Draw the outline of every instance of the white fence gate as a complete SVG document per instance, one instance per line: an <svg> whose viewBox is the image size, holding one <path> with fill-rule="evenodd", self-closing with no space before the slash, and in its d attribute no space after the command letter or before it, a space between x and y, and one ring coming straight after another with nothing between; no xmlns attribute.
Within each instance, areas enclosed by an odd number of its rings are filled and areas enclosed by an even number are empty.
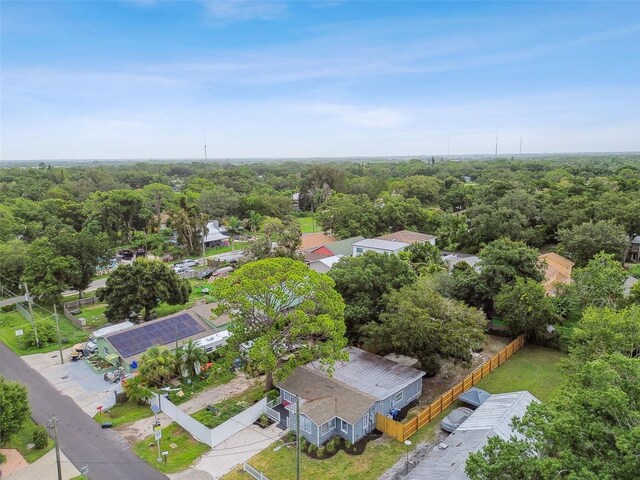
<svg viewBox="0 0 640 480"><path fill-rule="evenodd" d="M243 464L243 468L245 472L249 473L254 479L259 480L268 480L268 478L262 474L262 472L250 466L248 463L244 462Z"/></svg>

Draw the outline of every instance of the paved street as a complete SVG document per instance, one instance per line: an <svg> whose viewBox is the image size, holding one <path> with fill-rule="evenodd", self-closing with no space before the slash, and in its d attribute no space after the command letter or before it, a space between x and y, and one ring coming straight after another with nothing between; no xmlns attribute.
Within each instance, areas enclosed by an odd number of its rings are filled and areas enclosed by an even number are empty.
<svg viewBox="0 0 640 480"><path fill-rule="evenodd" d="M108 278L103 278L92 281L87 289L82 292L84 293L93 292L99 288L104 287L106 283L107 279ZM78 293L77 290L67 290L62 293L63 296L69 296L74 295Z"/></svg>
<svg viewBox="0 0 640 480"><path fill-rule="evenodd" d="M43 426L55 412L59 420L59 442L64 453L79 470L85 465L89 465L89 478L93 480L147 480L164 479L168 478L148 465L134 454L125 440L115 432L107 429L101 429L99 425L81 410L71 398L62 394L47 382L41 375L31 368L0 341L0 374L9 380L16 380L28 385L33 419Z"/></svg>

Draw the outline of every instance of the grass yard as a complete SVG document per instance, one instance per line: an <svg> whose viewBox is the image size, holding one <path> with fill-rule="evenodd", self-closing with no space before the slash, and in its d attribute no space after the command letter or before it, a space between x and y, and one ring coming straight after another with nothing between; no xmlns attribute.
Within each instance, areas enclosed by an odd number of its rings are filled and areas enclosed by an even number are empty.
<svg viewBox="0 0 640 480"><path fill-rule="evenodd" d="M264 397L265 393L261 382L251 388L237 395L231 397L212 406L219 410L215 413L204 409L196 412L191 416L209 428L215 428L246 409L251 406L257 401Z"/></svg>
<svg viewBox="0 0 640 480"><path fill-rule="evenodd" d="M162 429L162 438L160 442L161 451L168 451L167 464L161 463L157 461L158 452L154 436L152 435L137 443L133 447L134 452L145 461L155 468L164 473L172 473L179 472L186 469L209 449L207 445L199 442L192 437L188 432L184 430L175 423L171 423L166 427ZM176 444L175 448L170 447L170 444Z"/></svg>
<svg viewBox="0 0 640 480"><path fill-rule="evenodd" d="M86 305L79 308L83 311L78 316L86 319L86 325L91 328L96 329L101 327L105 325L108 321L104 314L108 304L102 303L98 303L96 304Z"/></svg>
<svg viewBox="0 0 640 480"><path fill-rule="evenodd" d="M236 377L235 373L223 368L220 372L213 372L204 380L196 380L190 385L183 383L181 387L183 395L178 397L177 392L169 392L169 400L176 405L183 403L203 391L229 382Z"/></svg>
<svg viewBox="0 0 640 480"><path fill-rule="evenodd" d="M556 396L564 384L565 376L558 363L562 359L567 355L555 350L526 344L523 349L517 352L505 363L489 375L480 381L477 386L491 393L502 393L514 391L527 390L540 400L546 402Z"/></svg>
<svg viewBox="0 0 640 480"><path fill-rule="evenodd" d="M301 226L302 233L311 233L323 231L318 223L314 221L313 217L309 216L307 217L301 217L297 218L297 219Z"/></svg>
<svg viewBox="0 0 640 480"><path fill-rule="evenodd" d="M59 349L56 341L40 348L34 347L28 347L20 343L19 337L14 334L17 329L25 329L31 324L15 310L10 312L4 312L0 313L0 341L2 341L18 355L22 355L38 353L47 353ZM75 344L86 340L88 334L77 328L66 319L63 315L59 315L59 320L61 339L68 339L63 344L63 348L69 347ZM38 322L43 321L49 323L55 327L55 322L49 313L39 308L34 308L34 315Z"/></svg>
<svg viewBox="0 0 640 480"><path fill-rule="evenodd" d="M149 417L153 415L153 413L149 405L141 405L136 402L128 401L124 403L116 405L106 411L97 414L93 417L98 423L111 422L113 427L117 427L126 424L132 423L140 419Z"/></svg>
<svg viewBox="0 0 640 480"><path fill-rule="evenodd" d="M205 251L205 255L208 256L224 253L232 252L231 244L227 246L222 246L207 248ZM249 242L237 241L236 239L235 244L235 249L236 251L245 249L249 244Z"/></svg>
<svg viewBox="0 0 640 480"><path fill-rule="evenodd" d="M54 447L54 443L52 439L49 438L47 447L40 449L28 449L27 444L33 444L33 433L37 425L29 418L18 432L11 436L8 442L2 448L14 449L18 450L28 463L33 463L44 455Z"/></svg>

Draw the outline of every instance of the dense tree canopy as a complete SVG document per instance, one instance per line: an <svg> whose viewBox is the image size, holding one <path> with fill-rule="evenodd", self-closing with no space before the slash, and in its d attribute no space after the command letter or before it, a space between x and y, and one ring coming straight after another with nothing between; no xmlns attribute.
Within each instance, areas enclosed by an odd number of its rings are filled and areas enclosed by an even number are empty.
<svg viewBox="0 0 640 480"><path fill-rule="evenodd" d="M618 260L622 260L622 255L629 242L629 239L623 227L609 220L604 220L596 222L589 222L573 226L572 228L562 229L558 230L559 248L559 252L574 261L577 266L585 266L597 253L602 252L608 253L614 255Z"/></svg>
<svg viewBox="0 0 640 480"><path fill-rule="evenodd" d="M30 411L27 387L19 383L7 381L4 377L0 376L0 445L3 445L14 433L18 432L30 415Z"/></svg>
<svg viewBox="0 0 640 480"><path fill-rule="evenodd" d="M622 300L624 291L623 284L627 274L620 264L613 255L603 253L599 253L594 256L584 268L578 268L573 271L572 278L573 282L570 288L570 292L575 298L581 307L594 306L615 306Z"/></svg>

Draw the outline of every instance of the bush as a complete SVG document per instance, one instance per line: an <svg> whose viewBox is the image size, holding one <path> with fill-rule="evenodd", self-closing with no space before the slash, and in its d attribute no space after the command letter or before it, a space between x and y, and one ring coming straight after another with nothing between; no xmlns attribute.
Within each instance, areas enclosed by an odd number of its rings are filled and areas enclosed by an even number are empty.
<svg viewBox="0 0 640 480"><path fill-rule="evenodd" d="M16 309L15 305L8 305L0 308L0 312L5 313L9 313L15 311Z"/></svg>
<svg viewBox="0 0 640 480"><path fill-rule="evenodd" d="M339 445L339 437L333 437L332 439L328 441L325 445L325 449L328 454L332 454L335 453Z"/></svg>
<svg viewBox="0 0 640 480"><path fill-rule="evenodd" d="M310 443L308 447L307 452L308 454L312 454L317 451L317 447L315 444L311 443Z"/></svg>
<svg viewBox="0 0 640 480"><path fill-rule="evenodd" d="M310 444L304 437L301 437L300 442L300 450L304 452L307 452L309 448Z"/></svg>
<svg viewBox="0 0 640 480"><path fill-rule="evenodd" d="M48 436L46 431L44 427L37 425L33 432L33 442L36 449L41 449L45 448L48 444Z"/></svg>
<svg viewBox="0 0 640 480"><path fill-rule="evenodd" d="M53 325L48 322L38 321L36 324L38 336L41 345L47 345L56 341L56 331ZM24 334L22 340L26 346L36 346L35 332L30 324L24 328Z"/></svg>
<svg viewBox="0 0 640 480"><path fill-rule="evenodd" d="M325 451L326 449L324 445L317 447L317 457L319 458L323 458L325 455Z"/></svg>

